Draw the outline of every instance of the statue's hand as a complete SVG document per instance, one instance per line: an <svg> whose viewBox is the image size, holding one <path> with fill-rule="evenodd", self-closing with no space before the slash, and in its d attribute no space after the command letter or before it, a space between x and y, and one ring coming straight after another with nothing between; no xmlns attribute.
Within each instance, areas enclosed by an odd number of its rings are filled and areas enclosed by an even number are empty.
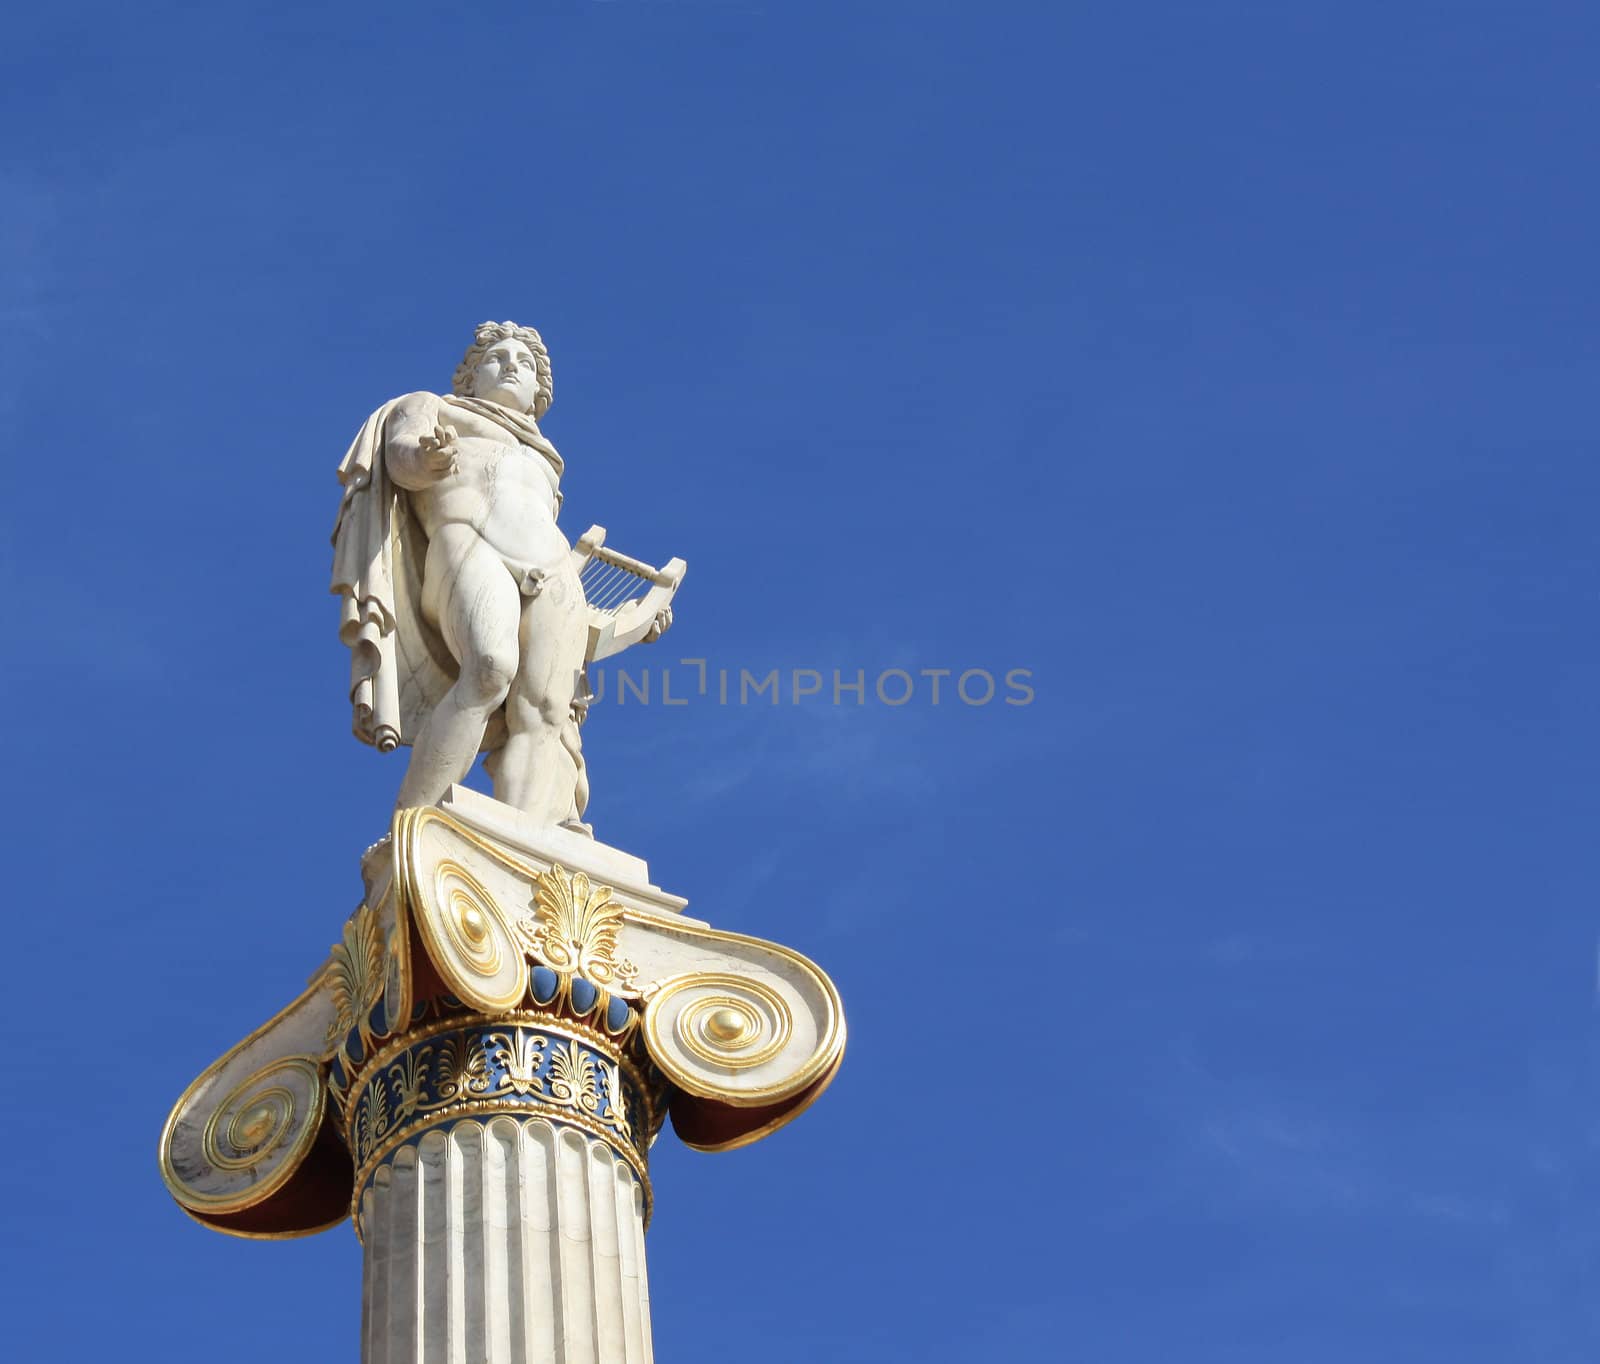
<svg viewBox="0 0 1600 1364"><path fill-rule="evenodd" d="M460 451L456 443L458 432L450 425L436 424L432 434L420 436L419 446L424 466L431 475L441 478L456 472Z"/></svg>
<svg viewBox="0 0 1600 1364"><path fill-rule="evenodd" d="M670 605L657 613L649 630L644 637L643 642L652 643L659 639L671 625L673 620L673 613Z"/></svg>

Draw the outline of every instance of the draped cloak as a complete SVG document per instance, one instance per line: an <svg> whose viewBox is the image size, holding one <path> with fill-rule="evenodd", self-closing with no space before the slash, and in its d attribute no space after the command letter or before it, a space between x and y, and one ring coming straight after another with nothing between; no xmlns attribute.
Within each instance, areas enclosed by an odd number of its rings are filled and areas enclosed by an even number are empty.
<svg viewBox="0 0 1600 1364"><path fill-rule="evenodd" d="M351 650L350 696L355 736L385 752L413 742L420 724L456 679L457 664L437 631L424 618L421 608L422 573L427 541L402 489L390 479L385 460L386 424L402 397L384 404L366 420L337 470L343 494L333 533L334 558L331 591L341 598L340 640ZM534 418L474 397L441 396L442 405L467 410L496 423L545 459L559 476L565 464L553 445L540 432ZM579 765L580 810L587 793L574 723L562 740ZM497 715L484 736L483 749L494 750L505 741L504 715Z"/></svg>

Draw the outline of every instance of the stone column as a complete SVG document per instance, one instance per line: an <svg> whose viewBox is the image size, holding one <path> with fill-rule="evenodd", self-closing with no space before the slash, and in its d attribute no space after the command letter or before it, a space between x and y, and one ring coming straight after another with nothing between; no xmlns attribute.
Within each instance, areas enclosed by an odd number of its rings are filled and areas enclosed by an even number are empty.
<svg viewBox="0 0 1600 1364"><path fill-rule="evenodd" d="M504 1115L434 1129L386 1157L363 1196L358 1220L365 1246L362 1357L366 1364L420 1364L434 1360L513 1364L646 1364L652 1359L644 1248L644 1192L633 1169L604 1142L555 1122Z"/></svg>
<svg viewBox="0 0 1600 1364"><path fill-rule="evenodd" d="M651 1342L643 1241L650 1192L638 1132L651 1130L649 1101L620 1040L576 1020L524 1010L511 1019L447 1017L387 1045L360 1069L343 1105L350 1149L359 1156L355 1227L364 1244L363 1364L650 1364Z"/></svg>

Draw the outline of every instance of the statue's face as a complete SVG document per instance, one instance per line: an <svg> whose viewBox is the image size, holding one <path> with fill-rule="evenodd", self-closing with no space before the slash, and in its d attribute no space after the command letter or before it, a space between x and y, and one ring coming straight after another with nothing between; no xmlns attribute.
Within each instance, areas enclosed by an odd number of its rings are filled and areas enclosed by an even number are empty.
<svg viewBox="0 0 1600 1364"><path fill-rule="evenodd" d="M511 339L497 342L488 350L475 371L473 390L475 396L524 413L532 410L539 391L535 358L526 344L519 340Z"/></svg>

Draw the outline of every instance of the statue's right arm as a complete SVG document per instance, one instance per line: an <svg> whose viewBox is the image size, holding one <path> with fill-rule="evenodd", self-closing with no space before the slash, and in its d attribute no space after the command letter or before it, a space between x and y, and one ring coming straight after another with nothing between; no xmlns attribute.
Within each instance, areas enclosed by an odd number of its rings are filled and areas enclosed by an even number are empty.
<svg viewBox="0 0 1600 1364"><path fill-rule="evenodd" d="M416 393L399 399L389 417L385 430L385 457L389 474L394 483L409 490L419 490L433 485L450 472L451 462L441 459L436 433L440 415L440 405L434 394Z"/></svg>

